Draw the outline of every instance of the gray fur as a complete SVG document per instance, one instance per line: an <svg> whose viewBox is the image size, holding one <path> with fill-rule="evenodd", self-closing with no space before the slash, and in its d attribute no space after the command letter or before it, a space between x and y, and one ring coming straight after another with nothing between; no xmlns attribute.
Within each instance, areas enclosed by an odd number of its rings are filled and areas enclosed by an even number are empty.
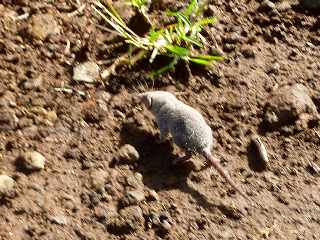
<svg viewBox="0 0 320 240"><path fill-rule="evenodd" d="M242 195L246 197L238 187L234 183L231 179L228 173L224 171L220 165L218 160L211 155L211 150L213 146L213 138L211 129L203 117L198 111L179 100L171 93L163 91L149 91L138 95L138 97L154 115L158 126L160 130L160 140L164 141L168 134L171 134L175 144L187 153L183 160L187 160L191 155L193 153L198 153L204 156L233 187Z"/></svg>
<svg viewBox="0 0 320 240"><path fill-rule="evenodd" d="M211 130L200 113L191 107L178 100L174 95L168 92L160 91L156 91L152 92L146 92L140 96L151 97L151 111L154 115L158 126L160 130L161 141L170 133L172 136L175 144L186 151L195 152L199 153L204 149L211 149L213 140L212 134Z"/></svg>

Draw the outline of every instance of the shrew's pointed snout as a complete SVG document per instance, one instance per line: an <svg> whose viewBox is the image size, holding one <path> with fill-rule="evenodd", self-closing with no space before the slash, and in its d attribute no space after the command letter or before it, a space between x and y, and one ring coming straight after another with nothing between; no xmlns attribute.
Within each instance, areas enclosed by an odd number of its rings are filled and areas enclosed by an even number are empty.
<svg viewBox="0 0 320 240"><path fill-rule="evenodd" d="M136 98L138 102L142 102L148 109L150 109L152 105L152 99L150 95L146 93L139 93L141 94L137 94L136 97Z"/></svg>

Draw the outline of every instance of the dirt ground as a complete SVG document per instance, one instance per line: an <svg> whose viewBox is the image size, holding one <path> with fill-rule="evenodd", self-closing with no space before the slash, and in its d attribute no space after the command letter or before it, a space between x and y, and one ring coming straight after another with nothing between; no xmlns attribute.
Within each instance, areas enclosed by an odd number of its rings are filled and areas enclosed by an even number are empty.
<svg viewBox="0 0 320 240"><path fill-rule="evenodd" d="M73 12L79 7L75 1L2 0L0 7L0 172L15 179L14 190L0 199L0 239L213 239L320 239L320 188L319 184L320 148L320 127L318 123L299 126L295 123L270 130L262 127L265 106L271 93L283 85L301 83L307 88L314 103L320 111L320 16L288 2L276 2L277 9L260 8L260 1L233 1L211 0L204 14L218 16L218 23L206 29L206 36L211 45L215 43L224 51L225 60L208 69L191 66L191 75L182 65L173 72L151 81L145 76L153 67L144 59L132 67L124 66L117 69L117 73L109 77L105 85L76 83L72 81L73 67L88 60L99 63L102 70L113 59L125 52L125 47L111 47L116 37L97 25L105 25L94 17L88 1L82 13ZM159 132L151 115L134 101L132 96L143 89L161 89L177 93L178 98L199 110L212 128L216 142L213 153L221 159L221 163L252 201L245 200L238 194L212 169L196 171L201 162L200 158L193 158L192 164L175 167L171 163L181 152L169 141L158 143ZM250 155L250 141L252 133L259 133L269 155L269 165L265 170L254 167L256 158ZM45 169L38 171L26 171L17 161L22 152L36 150L46 158ZM150 13L156 16L164 9L178 9L184 6L183 2L163 0L151 4ZM43 29L37 25L40 14L45 14L50 27ZM124 151L129 151L127 161L117 160ZM60 92L55 88L71 87L74 92ZM127 143L133 146L137 152L120 148ZM85 92L85 96L79 95L77 91Z"/></svg>

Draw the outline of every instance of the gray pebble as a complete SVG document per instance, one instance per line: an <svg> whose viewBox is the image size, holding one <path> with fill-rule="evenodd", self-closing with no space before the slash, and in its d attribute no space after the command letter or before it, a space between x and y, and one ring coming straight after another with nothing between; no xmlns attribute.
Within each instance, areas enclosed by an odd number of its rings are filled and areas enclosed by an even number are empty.
<svg viewBox="0 0 320 240"><path fill-rule="evenodd" d="M144 185L143 181L143 177L140 173L136 173L133 175L127 176L126 181L128 186L130 186L136 189L143 189Z"/></svg>
<svg viewBox="0 0 320 240"><path fill-rule="evenodd" d="M222 203L220 206L220 210L226 217L230 219L237 220L241 219L243 216L243 212L238 208L235 205L226 203Z"/></svg>
<svg viewBox="0 0 320 240"><path fill-rule="evenodd" d="M280 72L280 67L281 67L279 63L275 62L277 63L275 63L270 66L269 67L267 71L267 73L272 74L278 75Z"/></svg>
<svg viewBox="0 0 320 240"><path fill-rule="evenodd" d="M39 76L33 79L29 79L25 81L22 83L22 87L27 90L38 89L40 89L42 85L43 81L43 79L42 75L39 75Z"/></svg>
<svg viewBox="0 0 320 240"><path fill-rule="evenodd" d="M97 81L100 77L100 69L98 65L96 63L92 62L84 62L74 67L73 72L73 80L76 81L89 83L93 83Z"/></svg>
<svg viewBox="0 0 320 240"><path fill-rule="evenodd" d="M261 4L259 8L262 10L264 10L268 11L276 9L276 5L272 2L269 0L264 0Z"/></svg>
<svg viewBox="0 0 320 240"><path fill-rule="evenodd" d="M44 169L45 165L45 161L46 161L45 157L43 155L36 151L26 151L21 157L23 160L26 168L30 170L39 170Z"/></svg>
<svg viewBox="0 0 320 240"><path fill-rule="evenodd" d="M0 110L0 130L13 130L17 127L19 120L16 115L15 112L9 109L5 110Z"/></svg>
<svg viewBox="0 0 320 240"><path fill-rule="evenodd" d="M0 196L2 196L6 195L11 192L14 188L15 182L12 178L6 175L2 174L1 176L0 174Z"/></svg>
<svg viewBox="0 0 320 240"><path fill-rule="evenodd" d="M269 161L267 151L263 143L258 135L253 135L251 138L252 143L256 150L258 156L257 156L259 161L266 167Z"/></svg>
<svg viewBox="0 0 320 240"><path fill-rule="evenodd" d="M291 5L293 4L288 1L282 1L282 3L281 1L277 7L277 10L281 12L287 11L287 10L291 9Z"/></svg>
<svg viewBox="0 0 320 240"><path fill-rule="evenodd" d="M109 176L107 172L101 169L97 170L93 170L90 174L90 178L92 187L96 190L101 191L104 189L105 183L108 176Z"/></svg>
<svg viewBox="0 0 320 240"><path fill-rule="evenodd" d="M160 225L163 231L168 232L169 232L171 228L171 224L166 220L163 220Z"/></svg>
<svg viewBox="0 0 320 240"><path fill-rule="evenodd" d="M309 162L309 164L307 166L307 170L313 175L320 175L320 168L317 164L313 162Z"/></svg>
<svg viewBox="0 0 320 240"><path fill-rule="evenodd" d="M62 215L58 215L54 216L50 216L49 219L51 222L59 225L66 225L68 222L68 220L66 216Z"/></svg>
<svg viewBox="0 0 320 240"><path fill-rule="evenodd" d="M255 54L254 50L250 47L246 46L248 47L243 47L241 50L241 52L245 58L255 58Z"/></svg>
<svg viewBox="0 0 320 240"><path fill-rule="evenodd" d="M122 198L122 203L124 206L135 205L145 200L145 195L143 191L144 190L134 190L132 191L127 191L123 199Z"/></svg>
<svg viewBox="0 0 320 240"><path fill-rule="evenodd" d="M16 105L16 99L14 95L11 91L5 91L4 93L0 94L0 107L6 108L11 107L15 107Z"/></svg>
<svg viewBox="0 0 320 240"><path fill-rule="evenodd" d="M241 43L243 39L243 37L239 34L236 32L234 32L224 38L223 41L224 39L224 43L234 44L239 43Z"/></svg>
<svg viewBox="0 0 320 240"><path fill-rule="evenodd" d="M121 232L123 234L128 234L137 231L138 229L142 229L144 226L144 220L143 213L140 207L136 206L131 206L122 209L119 211L119 215L107 219L107 228L109 232L113 233L117 233Z"/></svg>
<svg viewBox="0 0 320 240"><path fill-rule="evenodd" d="M49 14L36 14L38 15L33 15L31 21L32 21L31 28L30 30L32 35L36 38L41 39L39 40L44 40L50 35L58 34L60 31L59 25L53 16Z"/></svg>
<svg viewBox="0 0 320 240"><path fill-rule="evenodd" d="M96 100L100 108L105 111L108 111L109 107L108 109L109 100L110 101L112 96L111 95L111 94L105 91L98 91L96 94Z"/></svg>
<svg viewBox="0 0 320 240"><path fill-rule="evenodd" d="M300 84L295 84L291 86L287 85L280 88L274 91L269 98L265 106L264 113L264 120L270 127L274 128L292 124L299 120L304 122L308 122L308 120L317 119L318 115L317 109L310 96L309 95L308 90L304 85Z"/></svg>
<svg viewBox="0 0 320 240"><path fill-rule="evenodd" d="M123 161L127 163L133 163L137 161L140 157L140 156L137 150L132 145L126 144L120 148L118 153L118 157L120 161Z"/></svg>
<svg viewBox="0 0 320 240"><path fill-rule="evenodd" d="M159 200L159 196L155 190L149 190L147 195L147 199L153 201L158 201Z"/></svg>

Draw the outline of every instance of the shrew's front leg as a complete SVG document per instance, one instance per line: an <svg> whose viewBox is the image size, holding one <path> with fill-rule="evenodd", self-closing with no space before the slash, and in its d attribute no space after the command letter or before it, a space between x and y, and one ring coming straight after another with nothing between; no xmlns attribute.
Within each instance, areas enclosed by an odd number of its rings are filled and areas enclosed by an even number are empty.
<svg viewBox="0 0 320 240"><path fill-rule="evenodd" d="M167 138L169 134L169 130L167 126L166 121L157 121L157 125L158 125L160 131L159 140L156 142L160 143L164 143Z"/></svg>

